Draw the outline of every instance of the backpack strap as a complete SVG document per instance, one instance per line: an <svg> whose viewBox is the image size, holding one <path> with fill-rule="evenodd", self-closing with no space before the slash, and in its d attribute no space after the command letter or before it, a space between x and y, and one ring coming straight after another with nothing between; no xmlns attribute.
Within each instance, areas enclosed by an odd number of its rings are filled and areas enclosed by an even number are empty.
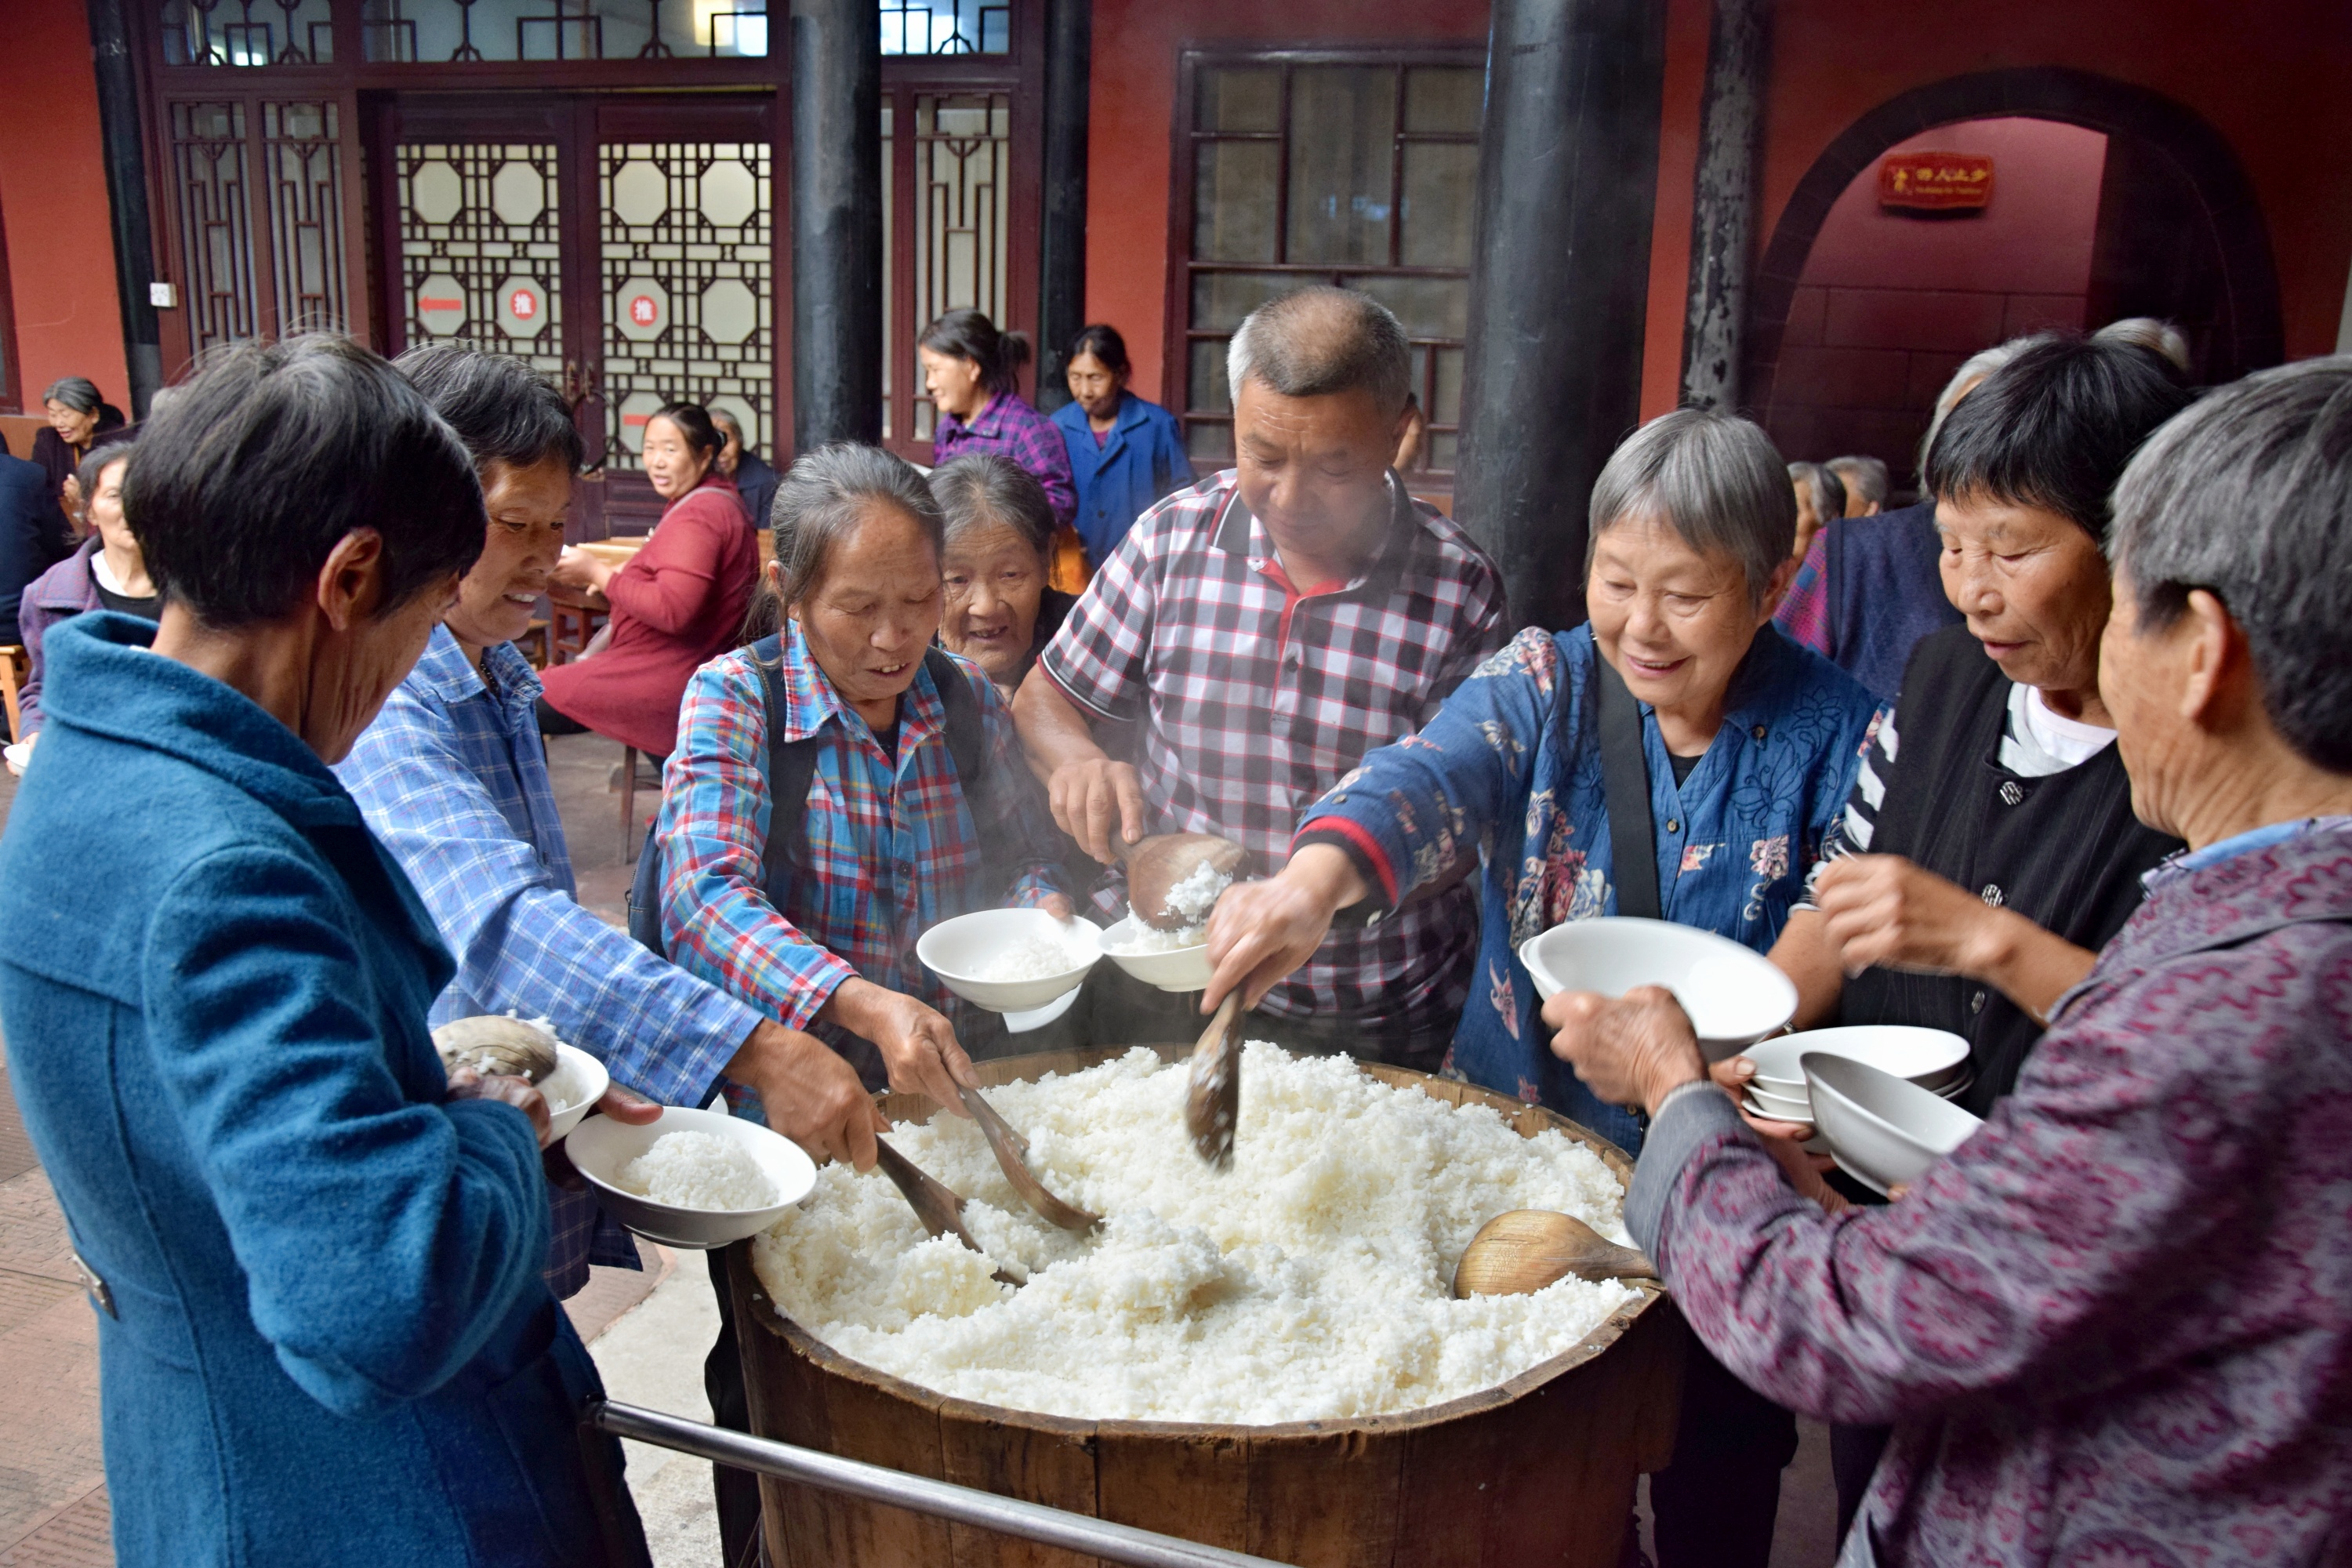
<svg viewBox="0 0 2352 1568"><path fill-rule="evenodd" d="M980 703L965 673L950 654L935 645L925 654L925 664L943 704L946 741L961 783L968 792L977 788L983 780L987 762L985 728Z"/></svg>
<svg viewBox="0 0 2352 1568"><path fill-rule="evenodd" d="M1640 704L1620 675L1594 648L1598 689L1596 719L1616 884L1617 914L1654 920L1664 918Z"/></svg>

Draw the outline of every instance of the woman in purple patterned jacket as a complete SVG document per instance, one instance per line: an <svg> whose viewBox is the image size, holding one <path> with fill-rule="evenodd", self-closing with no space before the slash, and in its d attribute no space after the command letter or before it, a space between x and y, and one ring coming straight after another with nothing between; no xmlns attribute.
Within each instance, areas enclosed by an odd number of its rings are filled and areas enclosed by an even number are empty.
<svg viewBox="0 0 2352 1568"><path fill-rule="evenodd" d="M1005 457L1037 479L1046 493L1058 531L1071 530L1077 508L1076 491L1066 445L1058 429L1019 395L1019 373L1031 350L1019 333L1000 331L987 315L976 310L961 309L949 311L924 330L917 347L927 393L940 415L933 437L934 463L943 465L959 456L986 452Z"/></svg>
<svg viewBox="0 0 2352 1568"><path fill-rule="evenodd" d="M1654 1115L1626 1213L1706 1347L1765 1396L1828 1420L1895 1426L1840 1563L2300 1564L2352 1563L2352 357L2265 372L2212 395L2164 427L2133 461L2115 496L2115 598L2099 676L2141 819L2191 847L2150 875L2148 899L2055 1012L2015 1089L1972 1137L1886 1208L1844 1209L1799 1160L1776 1159L1707 1079L1686 1019L1665 991L1560 995L1546 1008L1555 1047L1596 1090Z"/></svg>

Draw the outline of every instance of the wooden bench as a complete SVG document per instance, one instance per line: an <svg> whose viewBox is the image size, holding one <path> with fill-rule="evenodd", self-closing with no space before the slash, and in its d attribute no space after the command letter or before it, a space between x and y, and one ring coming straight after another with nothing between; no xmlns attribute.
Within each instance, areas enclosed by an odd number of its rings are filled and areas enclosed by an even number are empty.
<svg viewBox="0 0 2352 1568"><path fill-rule="evenodd" d="M25 648L18 645L0 645L0 707L5 707L9 738L12 742L24 740L21 728L20 692L25 681L29 676L29 661Z"/></svg>

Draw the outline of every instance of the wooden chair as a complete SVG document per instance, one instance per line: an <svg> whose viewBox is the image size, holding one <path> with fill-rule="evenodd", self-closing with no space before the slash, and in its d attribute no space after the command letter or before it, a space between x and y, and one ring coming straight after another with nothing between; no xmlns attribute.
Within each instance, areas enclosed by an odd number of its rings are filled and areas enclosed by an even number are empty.
<svg viewBox="0 0 2352 1568"><path fill-rule="evenodd" d="M544 669L551 661L551 620L534 617L523 635L516 639L516 644L525 654L535 669Z"/></svg>
<svg viewBox="0 0 2352 1568"><path fill-rule="evenodd" d="M625 864L636 860L642 847L642 825L636 819L635 796L637 785L636 773L641 752L625 745L620 783L621 808L620 823L624 845Z"/></svg>
<svg viewBox="0 0 2352 1568"><path fill-rule="evenodd" d="M12 742L24 740L21 729L20 693L24 681L29 678L29 661L25 648L18 645L0 645L0 707L5 707L9 736Z"/></svg>

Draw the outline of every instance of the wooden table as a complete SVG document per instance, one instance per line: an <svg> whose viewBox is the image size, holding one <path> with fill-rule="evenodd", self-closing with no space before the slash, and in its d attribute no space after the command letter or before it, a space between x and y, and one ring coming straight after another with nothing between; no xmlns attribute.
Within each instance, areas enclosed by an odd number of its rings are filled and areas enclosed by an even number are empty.
<svg viewBox="0 0 2352 1568"><path fill-rule="evenodd" d="M596 631L608 620L612 605L603 594L593 589L551 584L547 590L551 607L550 645L551 662L562 663L584 654Z"/></svg>

